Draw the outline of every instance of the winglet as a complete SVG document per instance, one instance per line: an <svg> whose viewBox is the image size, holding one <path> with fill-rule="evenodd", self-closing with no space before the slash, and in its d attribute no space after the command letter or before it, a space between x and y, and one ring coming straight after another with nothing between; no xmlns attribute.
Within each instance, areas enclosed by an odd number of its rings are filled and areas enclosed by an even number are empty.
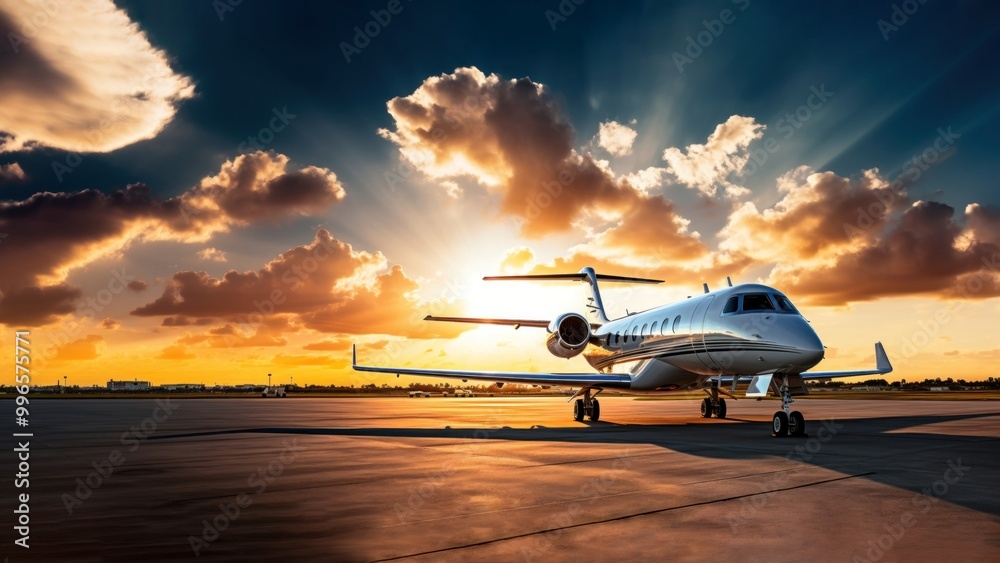
<svg viewBox="0 0 1000 563"><path fill-rule="evenodd" d="M354 368L357 366L356 355L356 344L352 344L352 368Z"/></svg>
<svg viewBox="0 0 1000 563"><path fill-rule="evenodd" d="M887 373L892 372L893 368L889 360L881 342L876 342L875 347L876 367L880 372Z"/></svg>

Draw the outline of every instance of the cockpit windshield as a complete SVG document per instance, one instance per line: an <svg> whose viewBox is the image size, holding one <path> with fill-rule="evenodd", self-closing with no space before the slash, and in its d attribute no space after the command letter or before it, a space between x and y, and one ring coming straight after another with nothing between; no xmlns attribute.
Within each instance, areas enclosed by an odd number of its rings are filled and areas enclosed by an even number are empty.
<svg viewBox="0 0 1000 563"><path fill-rule="evenodd" d="M754 294L745 294L743 297L743 311L750 311L771 310L775 309L767 294L759 293Z"/></svg>
<svg viewBox="0 0 1000 563"><path fill-rule="evenodd" d="M779 293L748 293L730 296L723 308L721 315L728 315L741 313L762 312L773 311L783 313L800 314L787 297Z"/></svg>
<svg viewBox="0 0 1000 563"><path fill-rule="evenodd" d="M779 294L775 294L774 297L778 304L780 310L785 312L794 313L798 313L797 309L793 305L788 298L783 295Z"/></svg>

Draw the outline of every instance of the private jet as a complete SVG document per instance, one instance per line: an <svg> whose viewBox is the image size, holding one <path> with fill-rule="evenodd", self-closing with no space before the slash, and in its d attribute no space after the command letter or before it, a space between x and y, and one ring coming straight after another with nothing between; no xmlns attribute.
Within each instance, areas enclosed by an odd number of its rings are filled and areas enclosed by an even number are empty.
<svg viewBox="0 0 1000 563"><path fill-rule="evenodd" d="M580 281L590 286L586 306L590 319L577 312L564 313L549 321L539 320L427 316L424 320L543 328L547 329L546 348L555 356L567 359L582 355L596 372L584 373L553 373L443 370L358 365L356 347L352 348L352 368L357 371L489 381L501 386L506 383L576 387L573 420L600 420L600 404L596 396L607 388L639 393L663 393L702 389L709 395L701 402L700 413L703 418L726 418L727 408L724 395L735 400L738 385L746 383L745 398L761 398L771 394L781 398L781 408L772 417L772 437L806 436L805 417L791 407L795 396L807 394L806 381L889 373L893 369L881 343L875 343L875 369L840 371L808 371L824 359L825 347L812 327L782 292L763 284L736 284L712 292L705 283L703 294L613 320L607 318L598 282L658 284L661 280L598 274L587 266L577 273L503 276L486 276L483 280Z"/></svg>

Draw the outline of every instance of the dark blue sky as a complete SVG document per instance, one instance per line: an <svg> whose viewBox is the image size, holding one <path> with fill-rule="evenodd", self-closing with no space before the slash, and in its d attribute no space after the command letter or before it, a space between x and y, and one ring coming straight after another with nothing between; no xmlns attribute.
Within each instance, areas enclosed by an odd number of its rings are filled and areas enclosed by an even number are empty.
<svg viewBox="0 0 1000 563"><path fill-rule="evenodd" d="M933 142L939 127L950 127L962 136L949 160L924 176L913 192L925 198L934 193L957 206L971 200L1000 202L992 189L1000 94L998 9L990 2L926 2L885 40L877 20L891 21L894 2L789 3L753 1L611 3L589 0L552 29L544 11L560 9L558 1L471 5L463 3L402 2L402 10L348 65L338 47L371 19L370 10L384 10L386 2L242 2L220 18L211 2L119 2L157 45L172 56L177 70L194 78L198 97L182 104L176 117L158 137L108 154L90 155L60 183L48 168L66 153L46 149L18 158L32 181L8 192L12 197L39 190L112 189L141 180L165 195L179 193L238 151L238 144L267 124L273 108L287 107L297 120L268 146L299 162L331 167L350 186L361 189L372 180L364 172L370 162L393 159L394 147L375 135L375 129L392 125L384 105L391 97L408 94L427 77L470 65L508 78L527 77L547 85L564 106L583 144L601 120L638 118L638 131L658 136L660 146L647 150L651 165L662 147L696 143L732 113L754 116L776 135L776 121L806 102L810 86L824 85L835 95L758 173L766 185L794 161L848 175L875 166L890 174ZM726 8L736 18L680 73L672 57Z"/></svg>

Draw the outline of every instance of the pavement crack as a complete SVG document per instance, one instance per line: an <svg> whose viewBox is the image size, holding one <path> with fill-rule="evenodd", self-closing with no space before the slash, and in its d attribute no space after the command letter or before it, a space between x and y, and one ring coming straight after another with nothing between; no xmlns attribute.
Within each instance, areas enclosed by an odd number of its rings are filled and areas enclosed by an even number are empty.
<svg viewBox="0 0 1000 563"><path fill-rule="evenodd" d="M476 542L458 546L454 546L399 556L373 560L373 563L378 563L430 555L486 545L533 536L613 522L626 520L689 508L733 501L762 495L788 491L873 475L877 472L866 472L787 487L738 495L652 510L576 524L555 527Z"/></svg>

